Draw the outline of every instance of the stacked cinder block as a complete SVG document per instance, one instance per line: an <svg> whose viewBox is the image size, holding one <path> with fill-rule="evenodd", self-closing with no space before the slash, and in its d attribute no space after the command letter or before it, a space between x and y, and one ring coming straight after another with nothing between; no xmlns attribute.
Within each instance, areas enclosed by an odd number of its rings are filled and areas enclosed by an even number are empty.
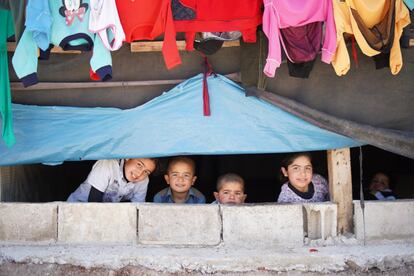
<svg viewBox="0 0 414 276"><path fill-rule="evenodd" d="M0 243L53 244L65 244L69 245L88 244L111 244L157 246L200 247L225 245L252 248L261 248L283 246L302 246L305 232L310 238L318 239L336 235L336 205L331 203L317 204L248 204L236 206L216 205L217 204L195 205L163 204L143 203L138 204L128 203L76 203L56 202L31 204L21 203L0 203Z"/></svg>

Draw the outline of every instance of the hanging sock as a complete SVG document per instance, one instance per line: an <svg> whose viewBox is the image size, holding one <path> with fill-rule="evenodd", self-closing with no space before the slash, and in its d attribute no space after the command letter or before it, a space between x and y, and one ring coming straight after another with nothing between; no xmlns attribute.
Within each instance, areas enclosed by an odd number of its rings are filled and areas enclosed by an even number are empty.
<svg viewBox="0 0 414 276"><path fill-rule="evenodd" d="M207 57L204 55L203 54L204 60L204 64L203 83L203 115L205 116L209 116L211 115L209 99L208 86L207 77L214 73L211 66L208 61Z"/></svg>

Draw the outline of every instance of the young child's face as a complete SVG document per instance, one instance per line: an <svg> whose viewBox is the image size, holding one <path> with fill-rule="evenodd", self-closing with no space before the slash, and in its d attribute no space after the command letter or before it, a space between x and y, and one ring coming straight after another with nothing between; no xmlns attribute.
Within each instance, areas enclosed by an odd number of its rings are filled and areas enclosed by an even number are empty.
<svg viewBox="0 0 414 276"><path fill-rule="evenodd" d="M134 159L126 159L124 164L124 168L125 176L128 182L138 182L143 180L149 176L155 169L155 164L153 160L144 158L136 158Z"/></svg>
<svg viewBox="0 0 414 276"><path fill-rule="evenodd" d="M194 172L192 166L184 162L177 162L171 166L167 174L164 176L166 181L170 186L171 190L177 193L184 193L188 192L191 187L194 183L196 179L196 176L194 176Z"/></svg>
<svg viewBox="0 0 414 276"><path fill-rule="evenodd" d="M282 167L281 169L284 176L288 178L291 185L292 185L298 190L302 192L308 192L308 187L312 179L313 171L312 165L308 157L304 156L299 156L286 168Z"/></svg>
<svg viewBox="0 0 414 276"><path fill-rule="evenodd" d="M381 191L386 189L389 188L389 180L388 176L382 173L376 173L371 181L370 188L371 191Z"/></svg>
<svg viewBox="0 0 414 276"><path fill-rule="evenodd" d="M246 194L244 194L244 192L242 184L238 182L227 182L223 184L221 188L218 192L214 192L214 195L217 201L222 204L239 204L244 203L244 202L246 198Z"/></svg>

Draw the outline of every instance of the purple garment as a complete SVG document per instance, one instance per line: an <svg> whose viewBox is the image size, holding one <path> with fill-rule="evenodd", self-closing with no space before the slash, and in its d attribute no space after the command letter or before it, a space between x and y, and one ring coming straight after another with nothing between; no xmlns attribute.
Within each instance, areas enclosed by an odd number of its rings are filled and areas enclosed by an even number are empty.
<svg viewBox="0 0 414 276"><path fill-rule="evenodd" d="M325 178L317 174L313 174L312 181L314 188L314 195L309 199L305 199L296 194L292 189L290 189L287 182L282 185L281 192L279 195L277 202L280 203L306 202L321 202L329 200L329 195L328 184Z"/></svg>
<svg viewBox="0 0 414 276"><path fill-rule="evenodd" d="M293 27L289 27L280 29L282 38L282 42L284 47L285 52L290 60L295 63L304 62L314 60L321 49L322 45L322 22L314 22L301 26Z"/></svg>

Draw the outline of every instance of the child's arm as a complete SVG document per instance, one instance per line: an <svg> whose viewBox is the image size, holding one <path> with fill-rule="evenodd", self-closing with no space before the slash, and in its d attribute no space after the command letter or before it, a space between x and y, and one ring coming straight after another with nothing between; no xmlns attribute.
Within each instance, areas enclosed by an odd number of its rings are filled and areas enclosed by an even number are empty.
<svg viewBox="0 0 414 276"><path fill-rule="evenodd" d="M103 202L103 197L104 193L98 190L94 187L92 186L90 190L88 198L88 202Z"/></svg>
<svg viewBox="0 0 414 276"><path fill-rule="evenodd" d="M112 169L111 170L112 164L116 160L98 160L94 165L91 171L88 176L86 181L91 187L88 197L88 202L103 202L103 195L113 177L111 173Z"/></svg>

